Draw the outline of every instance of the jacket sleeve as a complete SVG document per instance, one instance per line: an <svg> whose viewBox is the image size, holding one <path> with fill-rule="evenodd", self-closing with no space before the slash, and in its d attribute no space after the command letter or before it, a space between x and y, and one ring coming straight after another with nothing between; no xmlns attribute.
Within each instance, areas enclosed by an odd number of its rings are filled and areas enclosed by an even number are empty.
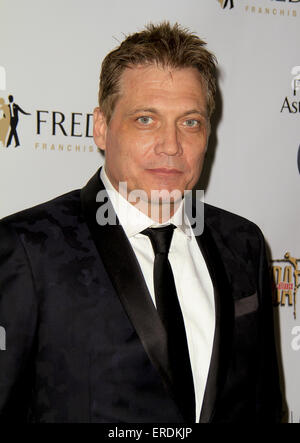
<svg viewBox="0 0 300 443"><path fill-rule="evenodd" d="M270 276L264 238L259 229L260 245L261 243L258 273L258 291L260 306L260 337L259 360L259 371L256 395L257 419L258 422L272 423L277 423L281 422L282 416L282 400L278 367L278 359L276 351L274 332L273 309Z"/></svg>
<svg viewBox="0 0 300 443"><path fill-rule="evenodd" d="M30 396L32 391L33 371L33 356L35 344L35 333L37 318L37 301L31 267L26 252L18 235L8 223L1 221L0 226L0 322L2 337L2 348L0 352L0 422L26 422L29 410Z"/></svg>

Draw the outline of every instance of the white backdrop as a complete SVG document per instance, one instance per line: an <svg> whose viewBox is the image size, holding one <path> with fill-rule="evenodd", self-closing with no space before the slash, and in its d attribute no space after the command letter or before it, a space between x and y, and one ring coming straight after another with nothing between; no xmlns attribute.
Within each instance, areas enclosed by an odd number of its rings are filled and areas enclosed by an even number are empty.
<svg viewBox="0 0 300 443"><path fill-rule="evenodd" d="M208 46L218 57L220 94L214 132L211 139L207 162L202 181L205 188L206 201L241 215L257 223L263 231L269 248L278 288L274 300L281 303L273 308L277 327L277 343L281 354L289 421L300 422L300 309L297 305L297 288L300 284L300 265L299 196L300 180L297 158L300 142L300 69L299 42L300 0L186 0L182 3L171 0L144 2L133 0L63 0L29 0L25 1L2 0L0 4L1 24L0 55L0 122L3 145L0 140L0 217L47 200L72 189L82 187L104 161L93 142L91 113L97 104L99 70L102 58L123 39L123 35L141 29L147 22L167 20L187 26L208 42ZM2 125L9 94L20 108L31 115L19 113L18 134L21 145L15 148L15 140L6 148L9 130Z"/></svg>

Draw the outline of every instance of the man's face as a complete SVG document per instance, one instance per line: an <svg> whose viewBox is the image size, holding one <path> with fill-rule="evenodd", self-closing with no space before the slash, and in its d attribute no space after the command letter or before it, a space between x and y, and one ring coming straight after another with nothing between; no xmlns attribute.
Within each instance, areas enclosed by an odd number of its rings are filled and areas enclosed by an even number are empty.
<svg viewBox="0 0 300 443"><path fill-rule="evenodd" d="M203 164L206 148L209 130L206 101L206 90L201 80L201 76L195 68L188 68L172 70L153 66L142 66L126 68L121 77L120 92L110 121L107 126L103 115L97 107L94 113L94 136L96 144L105 151L105 170L114 187L118 190L120 181L127 182L127 191L140 190L146 191L149 199L152 190L178 190L183 194L184 190L191 190L199 179Z"/></svg>

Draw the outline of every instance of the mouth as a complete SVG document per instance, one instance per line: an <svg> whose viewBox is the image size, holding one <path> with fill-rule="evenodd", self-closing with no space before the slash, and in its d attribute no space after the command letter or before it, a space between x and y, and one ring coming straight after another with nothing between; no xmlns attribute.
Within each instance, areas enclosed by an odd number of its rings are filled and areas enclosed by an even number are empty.
<svg viewBox="0 0 300 443"><path fill-rule="evenodd" d="M155 168L151 169L146 169L146 171L151 173L153 174L162 175L166 175L168 176L173 175L177 175L182 174L182 171L178 170L174 168L170 169L171 168Z"/></svg>

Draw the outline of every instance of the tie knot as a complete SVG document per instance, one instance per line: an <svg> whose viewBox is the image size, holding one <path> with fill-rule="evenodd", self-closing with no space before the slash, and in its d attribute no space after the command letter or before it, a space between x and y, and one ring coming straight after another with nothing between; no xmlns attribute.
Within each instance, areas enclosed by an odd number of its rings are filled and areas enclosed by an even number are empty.
<svg viewBox="0 0 300 443"><path fill-rule="evenodd" d="M150 239L155 255L159 253L168 254L173 234L173 230L177 227L172 224L163 227L153 228L148 228L142 231L141 233L148 236Z"/></svg>

